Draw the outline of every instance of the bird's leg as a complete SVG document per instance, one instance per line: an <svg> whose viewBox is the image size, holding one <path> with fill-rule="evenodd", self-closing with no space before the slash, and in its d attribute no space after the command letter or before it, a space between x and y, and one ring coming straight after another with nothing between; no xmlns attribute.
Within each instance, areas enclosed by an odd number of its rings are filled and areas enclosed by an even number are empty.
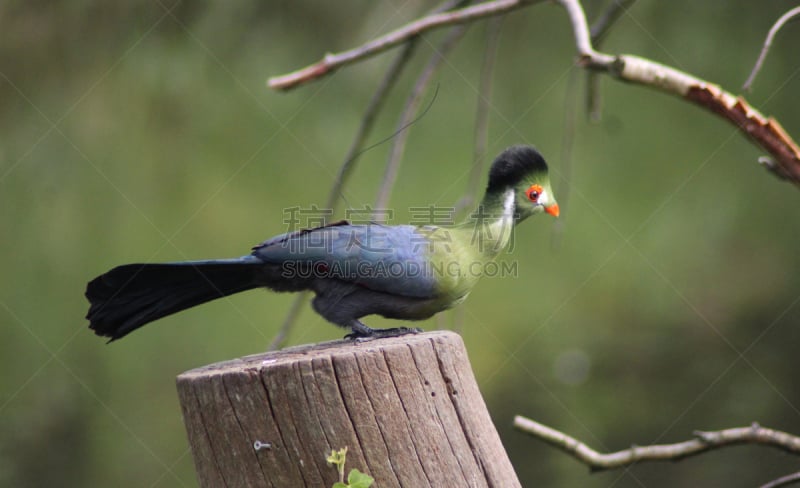
<svg viewBox="0 0 800 488"><path fill-rule="evenodd" d="M373 329L358 320L353 320L351 324L351 333L346 335L344 339L360 340L370 338L383 338L399 336L407 334L415 334L424 331L420 328L413 328L403 327L380 329Z"/></svg>

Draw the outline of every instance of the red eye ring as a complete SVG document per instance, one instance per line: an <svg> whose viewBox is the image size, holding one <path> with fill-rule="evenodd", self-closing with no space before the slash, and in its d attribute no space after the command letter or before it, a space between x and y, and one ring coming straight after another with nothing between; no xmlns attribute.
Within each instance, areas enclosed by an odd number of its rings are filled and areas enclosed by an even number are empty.
<svg viewBox="0 0 800 488"><path fill-rule="evenodd" d="M525 194L530 201L534 203L538 203L538 199L543 191L543 189L539 184L534 184L526 190Z"/></svg>

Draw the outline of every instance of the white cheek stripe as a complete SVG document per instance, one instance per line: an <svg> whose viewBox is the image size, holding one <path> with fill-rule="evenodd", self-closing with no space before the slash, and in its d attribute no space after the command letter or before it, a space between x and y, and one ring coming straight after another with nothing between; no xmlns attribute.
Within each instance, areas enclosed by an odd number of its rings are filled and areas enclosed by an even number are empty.
<svg viewBox="0 0 800 488"><path fill-rule="evenodd" d="M516 196L515 191L512 189L506 193L504 202L503 207L503 218L512 218L514 213L515 205L515 200Z"/></svg>

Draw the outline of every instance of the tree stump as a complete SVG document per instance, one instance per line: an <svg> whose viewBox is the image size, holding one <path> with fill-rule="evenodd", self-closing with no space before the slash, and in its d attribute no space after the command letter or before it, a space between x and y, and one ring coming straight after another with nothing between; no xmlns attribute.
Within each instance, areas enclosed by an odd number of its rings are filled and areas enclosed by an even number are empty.
<svg viewBox="0 0 800 488"><path fill-rule="evenodd" d="M177 389L201 487L331 487L338 479L338 472L325 461L331 450L347 447L346 473L355 468L375 478L375 487L520 487L519 483L480 394L460 336L451 332L441 331L359 342L339 341L297 347L215 364L182 373L177 379Z"/></svg>

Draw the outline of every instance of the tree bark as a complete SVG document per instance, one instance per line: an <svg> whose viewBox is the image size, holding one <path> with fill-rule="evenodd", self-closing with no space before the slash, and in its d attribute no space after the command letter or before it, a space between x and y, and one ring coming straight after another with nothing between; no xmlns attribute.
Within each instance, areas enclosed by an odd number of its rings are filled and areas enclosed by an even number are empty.
<svg viewBox="0 0 800 488"><path fill-rule="evenodd" d="M210 365L181 374L176 381L187 431L201 487L235 486L330 487L339 479L336 468L326 465L326 457L335 449L348 448L346 472L355 467L375 478L375 487L520 487L477 386L461 339L456 333L442 331L360 342L340 341L298 347Z"/></svg>

